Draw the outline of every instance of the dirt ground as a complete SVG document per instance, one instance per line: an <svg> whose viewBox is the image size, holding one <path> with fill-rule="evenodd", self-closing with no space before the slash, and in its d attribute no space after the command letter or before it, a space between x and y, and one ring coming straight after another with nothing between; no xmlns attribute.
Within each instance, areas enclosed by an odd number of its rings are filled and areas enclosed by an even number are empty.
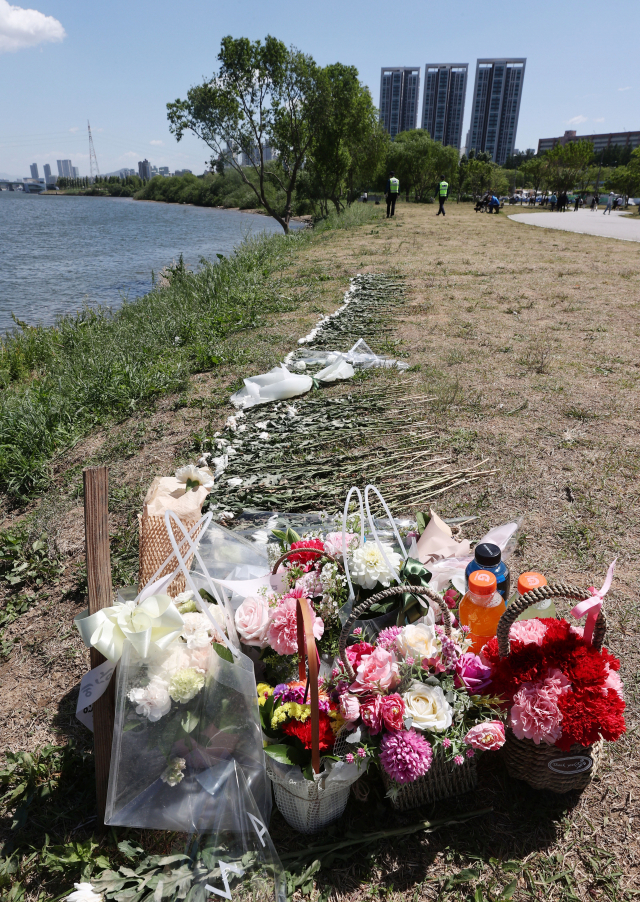
<svg viewBox="0 0 640 902"><path fill-rule="evenodd" d="M398 204L395 219L377 221L353 231L325 231L298 255L294 268L279 275L284 285L301 294L299 311L275 318L270 327L250 339L254 349L244 368L194 377L191 392L88 439L57 463L56 488L35 507L37 518L68 564L59 584L38 591L36 604L4 632L15 643L10 657L0 667L0 747L31 750L46 742L91 741L74 717L79 678L88 667L88 655L72 627L72 619L83 607L81 469L89 463L107 462L111 468L111 512L116 556L114 581L135 578L135 514L151 478L192 457L192 436L199 428L217 428L231 411L225 401L240 377L280 361L322 314L338 308L349 277L359 272L387 272L405 279L407 304L396 312L387 353L406 353L418 391L435 399L419 414L440 432L441 443L467 465L487 459L497 472L486 480L450 490L436 505L441 516L478 516L465 533L470 538L517 515L523 520L512 571L539 570L549 579L600 587L610 562L617 557L615 580L606 601L610 649L621 658L628 705L626 738L606 750L604 766L580 798L551 799L510 784L502 769L489 773L483 766L478 798L462 800L456 811L492 807L494 812L458 830L414 837L390 848L362 873L362 862L345 863L320 880L326 891L350 900L380 897L469 899L468 878L447 884L443 877L477 866L475 900L498 899L514 877L513 899L631 899L638 874L640 854L634 821L640 814L640 786L634 742L638 721L638 603L635 594L640 575L637 514L640 459L637 386L640 379L640 247L632 243L529 227L498 216L475 215L471 205L447 204L447 218L436 217L436 207ZM5 528L24 515L3 507ZM360 821L350 804L348 824ZM275 835L285 836L276 816ZM449 812L447 805L435 809L436 816Z"/></svg>

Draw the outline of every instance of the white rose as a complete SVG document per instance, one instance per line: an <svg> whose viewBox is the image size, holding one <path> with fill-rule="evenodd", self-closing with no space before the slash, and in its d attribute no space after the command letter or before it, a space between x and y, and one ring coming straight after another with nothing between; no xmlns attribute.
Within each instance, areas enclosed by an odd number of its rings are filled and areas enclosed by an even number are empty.
<svg viewBox="0 0 640 902"><path fill-rule="evenodd" d="M418 730L440 732L451 726L453 714L452 708L446 700L443 690L440 686L426 685L418 681L414 681L403 697L405 704L405 713L412 718L412 727Z"/></svg>
<svg viewBox="0 0 640 902"><path fill-rule="evenodd" d="M368 541L361 547L354 549L349 566L353 582L366 589L372 589L379 583L385 587L389 587L394 578L393 573L387 564L380 549L374 541ZM380 543L391 567L398 571L402 565L403 561L402 556L394 551L391 546L385 543Z"/></svg>
<svg viewBox="0 0 640 902"><path fill-rule="evenodd" d="M168 682L155 676L145 688L133 688L128 694L129 700L136 705L136 713L144 716L151 722L155 722L168 713L171 707L171 701L168 690Z"/></svg>
<svg viewBox="0 0 640 902"><path fill-rule="evenodd" d="M416 623L405 626L396 640L396 644L399 651L404 657L411 656L418 661L428 658L439 656L441 651L441 645L433 625L426 623Z"/></svg>
<svg viewBox="0 0 640 902"><path fill-rule="evenodd" d="M239 636L245 644L264 648L268 646L267 633L270 620L269 607L263 599L252 597L246 597L235 613L235 625Z"/></svg>
<svg viewBox="0 0 640 902"><path fill-rule="evenodd" d="M66 902L102 902L103 898L102 894L96 892L90 883L76 883L74 885L75 891L71 892L66 898Z"/></svg>

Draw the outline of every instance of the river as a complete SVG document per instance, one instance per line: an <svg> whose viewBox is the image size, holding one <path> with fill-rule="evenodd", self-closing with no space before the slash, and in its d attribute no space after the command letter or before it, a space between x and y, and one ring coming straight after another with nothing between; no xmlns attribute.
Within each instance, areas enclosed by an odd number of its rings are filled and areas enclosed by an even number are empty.
<svg viewBox="0 0 640 902"><path fill-rule="evenodd" d="M11 314L29 324L52 324L57 316L74 312L86 305L120 306L123 298L133 299L148 292L152 285L152 270L156 273L182 255L188 268L196 269L202 257L215 260L217 253L228 255L246 236L283 231L277 223L266 216L209 208L136 201L130 199L75 196L44 196L2 191L0 197L0 336L14 325Z"/></svg>

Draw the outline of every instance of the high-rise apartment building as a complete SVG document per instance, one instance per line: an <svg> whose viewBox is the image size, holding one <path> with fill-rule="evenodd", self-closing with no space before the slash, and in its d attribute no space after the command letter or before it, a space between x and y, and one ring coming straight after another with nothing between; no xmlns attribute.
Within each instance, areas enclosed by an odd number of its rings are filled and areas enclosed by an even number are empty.
<svg viewBox="0 0 640 902"><path fill-rule="evenodd" d="M39 174L38 167L37 163L35 163L30 165L31 177L33 179L39 179Z"/></svg>
<svg viewBox="0 0 640 902"><path fill-rule="evenodd" d="M468 72L468 64L426 64L425 69L425 78L422 119L422 128L428 131L431 137L446 146L453 146L460 150Z"/></svg>
<svg viewBox="0 0 640 902"><path fill-rule="evenodd" d="M51 183L52 179L51 172L51 168L49 164L44 164L44 173L45 183L47 184Z"/></svg>
<svg viewBox="0 0 640 902"><path fill-rule="evenodd" d="M141 179L149 180L151 177L151 165L147 159L143 161L139 161L138 166L138 174Z"/></svg>
<svg viewBox="0 0 640 902"><path fill-rule="evenodd" d="M476 152L485 152L490 154L494 162L502 165L514 151L526 61L524 58L495 60L478 58L471 116L471 126L467 152L472 149Z"/></svg>
<svg viewBox="0 0 640 902"><path fill-rule="evenodd" d="M57 160L58 176L60 177L73 178L73 168L71 160Z"/></svg>
<svg viewBox="0 0 640 902"><path fill-rule="evenodd" d="M77 179L81 178L80 177L79 168L74 166L72 166L72 178Z"/></svg>
<svg viewBox="0 0 640 902"><path fill-rule="evenodd" d="M416 67L406 67L392 68L381 69L380 106L380 121L393 139L399 132L411 130L417 128L417 121L419 97L420 69Z"/></svg>

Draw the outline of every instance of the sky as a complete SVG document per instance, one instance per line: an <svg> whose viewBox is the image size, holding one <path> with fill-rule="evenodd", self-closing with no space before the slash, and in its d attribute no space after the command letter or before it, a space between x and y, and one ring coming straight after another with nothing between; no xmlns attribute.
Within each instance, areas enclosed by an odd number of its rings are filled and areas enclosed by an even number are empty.
<svg viewBox="0 0 640 902"><path fill-rule="evenodd" d="M356 66L378 105L381 66L421 66L421 96L425 63L470 63L463 141L469 121L477 57L527 57L516 148L537 147L538 138L560 135L568 128L581 134L640 129L640 106L636 39L640 31L640 4L635 0L609 0L605 7L594 0L456 0L390 4L381 0L322 0L312 3L295 0L183 0L178 4L164 0L110 0L101 4L79 0L34 0L35 9L0 1L0 176L29 177L29 163L38 162L40 176L47 161L56 175L56 159L70 158L84 176L89 174L88 120L91 125L100 172L134 168L145 157L154 165L202 172L209 157L208 148L191 135L178 144L168 130L165 103L185 96L188 89L214 74L221 37L228 35L258 39L271 34L313 56L321 66L337 61Z"/></svg>

